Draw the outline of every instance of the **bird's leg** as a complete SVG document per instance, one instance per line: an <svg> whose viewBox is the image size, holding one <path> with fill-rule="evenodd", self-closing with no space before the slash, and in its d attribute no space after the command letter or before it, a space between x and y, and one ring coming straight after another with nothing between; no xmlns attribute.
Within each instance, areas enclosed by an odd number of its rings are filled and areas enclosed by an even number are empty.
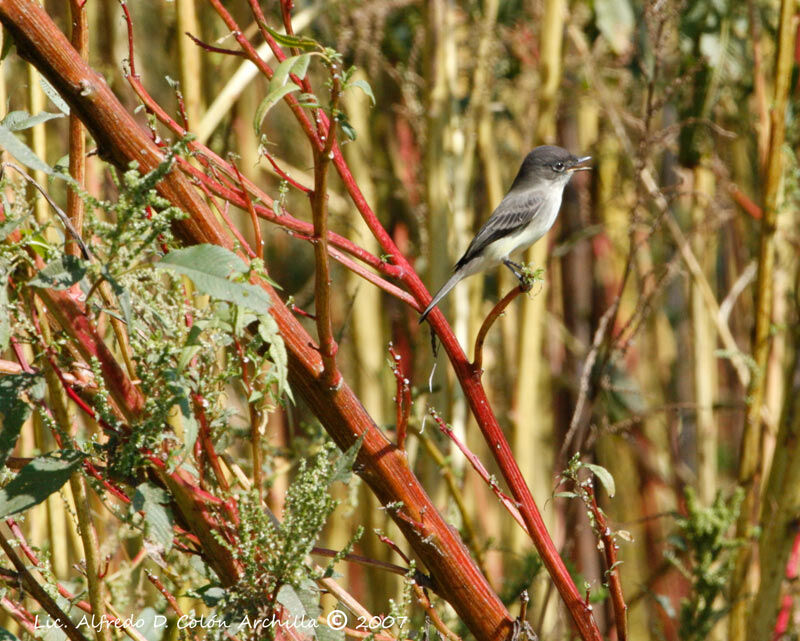
<svg viewBox="0 0 800 641"><path fill-rule="evenodd" d="M514 262L507 258L503 259L503 264L508 267L519 281L524 284L525 281L522 274L522 266Z"/></svg>

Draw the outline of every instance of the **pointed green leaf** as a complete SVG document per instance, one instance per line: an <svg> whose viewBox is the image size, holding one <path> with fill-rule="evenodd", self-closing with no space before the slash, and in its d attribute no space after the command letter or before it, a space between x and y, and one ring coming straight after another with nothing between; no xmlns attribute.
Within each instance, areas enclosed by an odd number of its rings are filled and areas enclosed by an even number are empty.
<svg viewBox="0 0 800 641"><path fill-rule="evenodd" d="M161 546L165 552L171 550L173 543L173 530L174 518L168 505L170 498L167 492L161 488L150 483L143 483L136 487L133 502L133 509L144 513L144 524L145 536Z"/></svg>
<svg viewBox="0 0 800 641"><path fill-rule="evenodd" d="M366 433L365 431L358 438L353 445L336 460L335 466L331 474L329 484L339 481L347 484L349 482L355 460L365 437Z"/></svg>
<svg viewBox="0 0 800 641"><path fill-rule="evenodd" d="M185 275L190 278L198 290L217 299L227 301L254 311L260 314L265 314L271 306L270 298L261 288L246 282L230 280L233 276L247 272L247 266L238 256L226 249L215 245L205 244L173 251L166 255L155 267L172 271Z"/></svg>
<svg viewBox="0 0 800 641"><path fill-rule="evenodd" d="M370 98L372 105L376 105L374 94L370 85L366 80L362 79L358 79L349 83L348 87L358 87Z"/></svg>
<svg viewBox="0 0 800 641"><path fill-rule="evenodd" d="M0 125L0 148L4 149L22 164L33 170L41 171L49 175L56 175L53 169L42 160L24 143L12 133L10 129L3 125Z"/></svg>
<svg viewBox="0 0 800 641"><path fill-rule="evenodd" d="M10 218L5 220L0 226L0 241L3 241L27 220L31 216L27 214L17 217L19 218Z"/></svg>
<svg viewBox="0 0 800 641"><path fill-rule="evenodd" d="M25 466L10 483L0 490L0 519L28 509L40 503L63 486L72 474L81 464L85 457L82 452L74 450L63 450L37 457Z"/></svg>
<svg viewBox="0 0 800 641"><path fill-rule="evenodd" d="M319 49L320 47L318 42L308 37L295 35L288 35L277 31L265 24L262 24L266 29L278 43L284 46L308 50Z"/></svg>
<svg viewBox="0 0 800 641"><path fill-rule="evenodd" d="M123 315L123 319L129 328L133 328L134 318L132 312L132 308L129 291L120 284L111 274L104 265L102 273L104 277L108 282L116 298Z"/></svg>
<svg viewBox="0 0 800 641"><path fill-rule="evenodd" d="M625 53L633 46L633 36L635 25L634 11L629 0L595 0L594 4L598 29L609 44L614 53L618 55Z"/></svg>
<svg viewBox="0 0 800 641"><path fill-rule="evenodd" d="M294 399L290 388L288 385L288 357L283 339L280 335L276 321L268 313L259 317L258 331L261 338L269 345L268 352L270 360L274 366L274 379L277 384L279 397L285 393L293 403Z"/></svg>
<svg viewBox="0 0 800 641"><path fill-rule="evenodd" d="M30 128L38 124L57 118L61 118L65 115L61 113L51 113L42 111L37 114L32 116L27 111L21 110L9 112L0 123L11 131L18 131Z"/></svg>
<svg viewBox="0 0 800 641"><path fill-rule="evenodd" d="M293 74L301 79L305 77L309 66L312 54L306 53L297 56L286 58L277 66L275 70L269 86L269 94L287 84L290 75Z"/></svg>
<svg viewBox="0 0 800 641"><path fill-rule="evenodd" d="M42 74L39 77L40 84L44 92L55 106L65 115L69 115L70 111L69 107L59 93L46 79Z"/></svg>
<svg viewBox="0 0 800 641"><path fill-rule="evenodd" d="M49 263L32 278L27 282L30 286L60 290L64 290L81 281L88 269L88 264L83 260L78 257L71 255L63 255L63 256Z"/></svg>
<svg viewBox="0 0 800 641"><path fill-rule="evenodd" d="M613 477L607 469L599 465L589 463L585 463L584 466L590 470L601 483L610 497L615 496L615 482Z"/></svg>
<svg viewBox="0 0 800 641"><path fill-rule="evenodd" d="M264 119L269 110L279 101L289 94L301 89L293 83L290 83L272 91L264 98L257 108L254 119L254 131L258 134Z"/></svg>
<svg viewBox="0 0 800 641"><path fill-rule="evenodd" d="M0 258L0 353L4 352L8 347L11 336L11 317L8 293L8 279L10 272L10 265L4 260ZM0 412L2 412L2 406L0 406Z"/></svg>
<svg viewBox="0 0 800 641"><path fill-rule="evenodd" d="M44 381L39 375L23 373L0 377L0 427L0 467L4 464L8 456L14 448L21 429L31 412L31 405L24 399L20 397L25 393L35 399L42 399L45 390Z"/></svg>

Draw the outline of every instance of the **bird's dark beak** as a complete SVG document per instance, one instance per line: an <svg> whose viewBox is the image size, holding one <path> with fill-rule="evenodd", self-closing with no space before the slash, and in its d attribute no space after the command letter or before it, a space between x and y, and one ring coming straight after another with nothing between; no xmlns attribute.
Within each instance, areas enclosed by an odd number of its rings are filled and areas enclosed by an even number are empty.
<svg viewBox="0 0 800 641"><path fill-rule="evenodd" d="M575 162L569 169L570 172L573 172L593 169L589 163L592 158L591 156L579 157Z"/></svg>

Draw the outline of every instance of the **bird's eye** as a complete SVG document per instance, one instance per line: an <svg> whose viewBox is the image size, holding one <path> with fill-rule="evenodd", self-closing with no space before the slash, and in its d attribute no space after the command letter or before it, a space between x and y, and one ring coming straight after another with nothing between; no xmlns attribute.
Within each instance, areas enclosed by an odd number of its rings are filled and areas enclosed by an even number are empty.
<svg viewBox="0 0 800 641"><path fill-rule="evenodd" d="M553 169L557 172L563 172L565 168L565 167L564 163L559 161L560 162L556 162L553 166Z"/></svg>

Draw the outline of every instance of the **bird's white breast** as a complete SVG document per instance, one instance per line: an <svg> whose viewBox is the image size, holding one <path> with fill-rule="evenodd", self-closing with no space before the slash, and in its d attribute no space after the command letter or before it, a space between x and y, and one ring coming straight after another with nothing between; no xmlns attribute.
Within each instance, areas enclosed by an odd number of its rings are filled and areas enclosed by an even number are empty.
<svg viewBox="0 0 800 641"><path fill-rule="evenodd" d="M488 262L497 263L501 262L515 252L526 249L545 235L553 225L559 212L561 204L561 194L560 197L546 200L541 209L533 218L527 226L515 234L496 240L485 249L485 256Z"/></svg>

